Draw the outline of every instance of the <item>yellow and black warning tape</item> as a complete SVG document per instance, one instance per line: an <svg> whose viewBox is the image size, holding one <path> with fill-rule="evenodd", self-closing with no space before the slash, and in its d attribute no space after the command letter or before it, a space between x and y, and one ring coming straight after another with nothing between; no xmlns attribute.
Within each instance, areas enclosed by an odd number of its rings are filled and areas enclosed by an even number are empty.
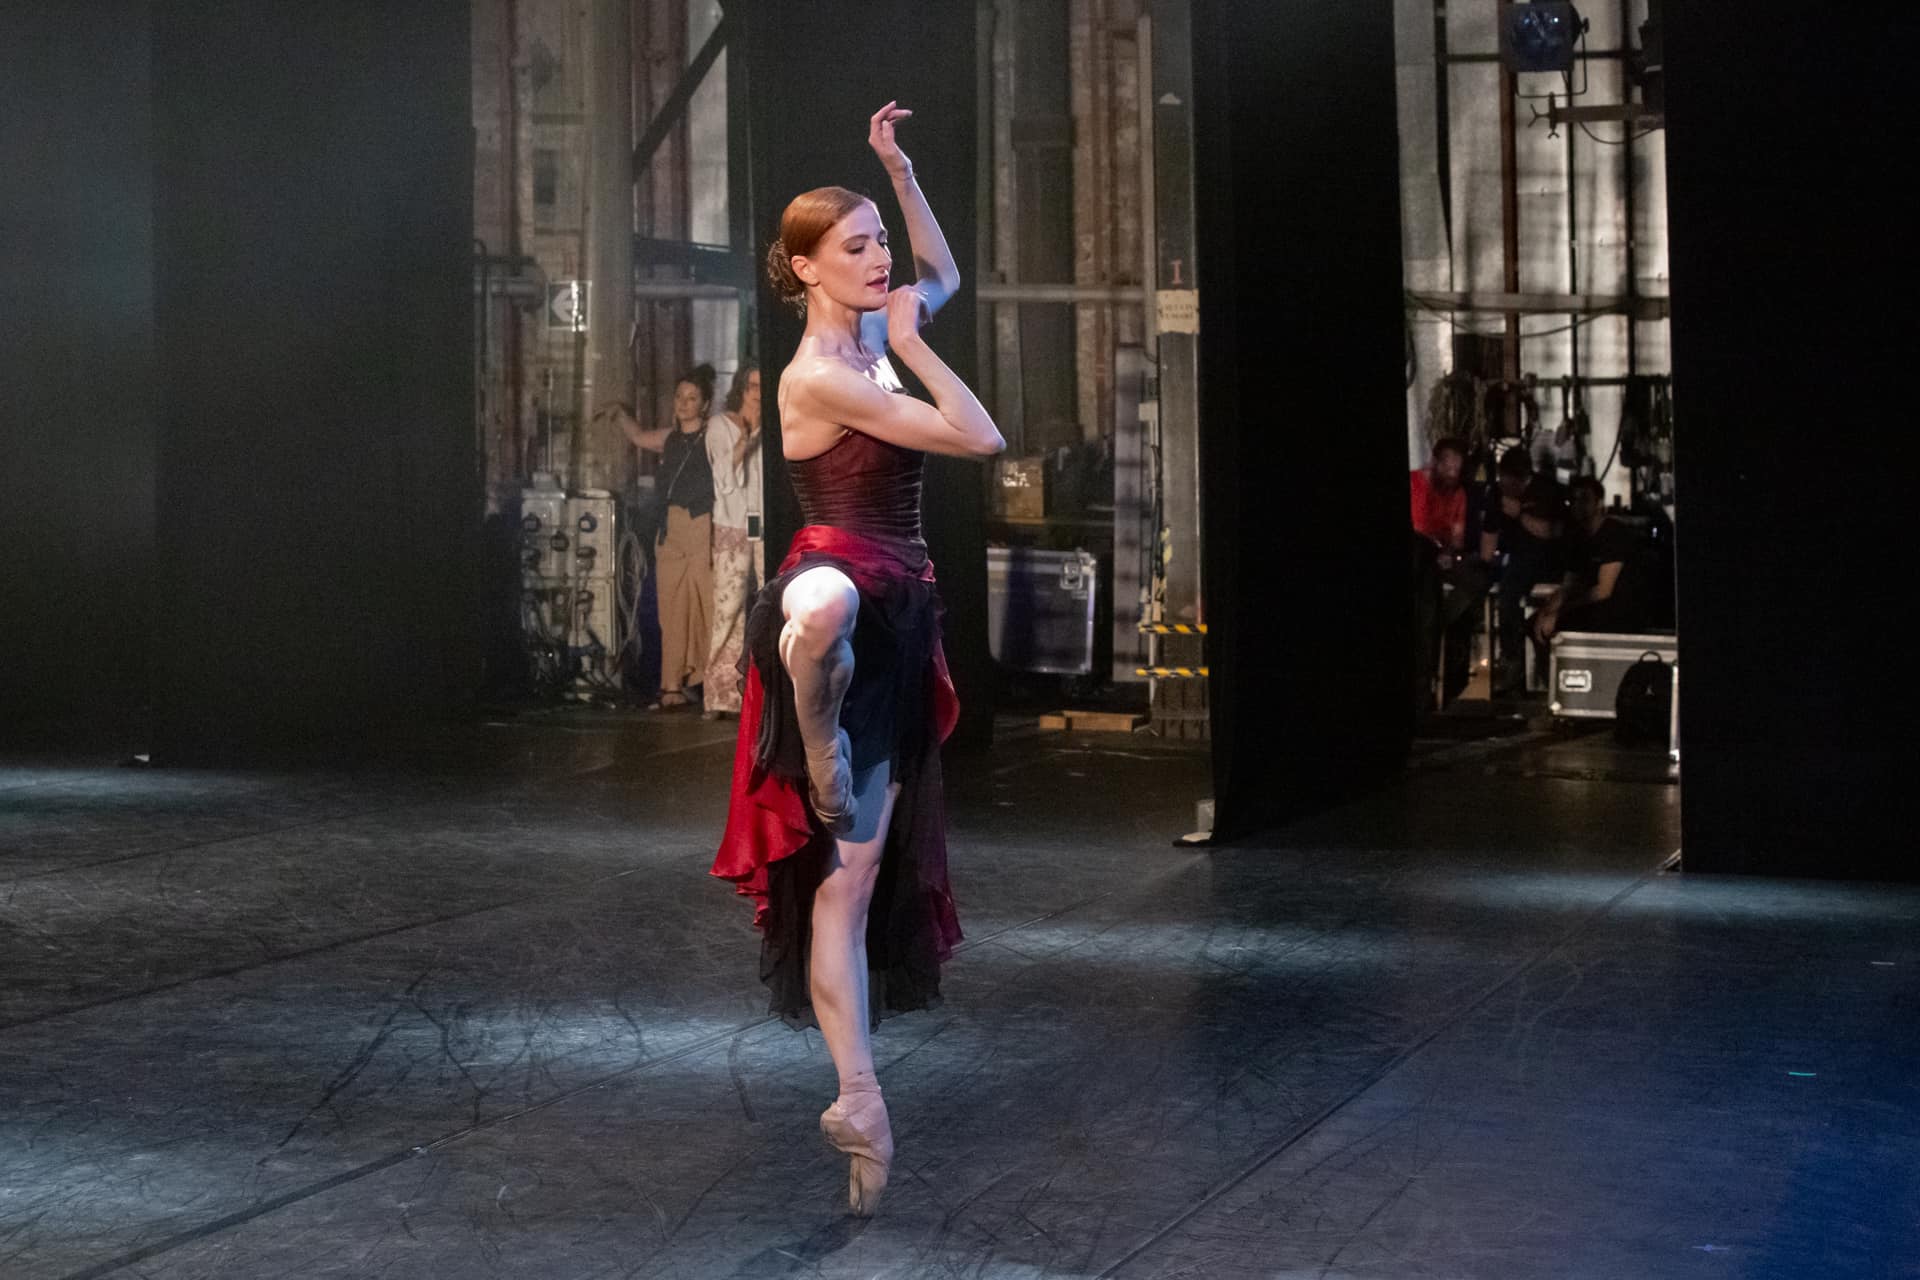
<svg viewBox="0 0 1920 1280"><path fill-rule="evenodd" d="M1205 678L1210 675L1210 669L1204 666L1195 668L1191 667L1136 667L1135 675L1166 679Z"/></svg>
<svg viewBox="0 0 1920 1280"><path fill-rule="evenodd" d="M1137 626L1140 634L1175 635L1203 635L1208 633L1207 624L1169 624L1142 622Z"/></svg>

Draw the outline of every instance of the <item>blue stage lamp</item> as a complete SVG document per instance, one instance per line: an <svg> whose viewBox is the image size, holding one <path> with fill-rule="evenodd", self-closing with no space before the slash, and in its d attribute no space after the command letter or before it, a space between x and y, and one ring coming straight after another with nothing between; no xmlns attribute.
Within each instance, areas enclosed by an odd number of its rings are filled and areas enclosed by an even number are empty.
<svg viewBox="0 0 1920 1280"><path fill-rule="evenodd" d="M1503 5L1500 11L1500 50L1503 63L1513 72L1567 72L1572 69L1577 45L1587 26L1572 3L1562 0L1532 0L1532 2Z"/></svg>

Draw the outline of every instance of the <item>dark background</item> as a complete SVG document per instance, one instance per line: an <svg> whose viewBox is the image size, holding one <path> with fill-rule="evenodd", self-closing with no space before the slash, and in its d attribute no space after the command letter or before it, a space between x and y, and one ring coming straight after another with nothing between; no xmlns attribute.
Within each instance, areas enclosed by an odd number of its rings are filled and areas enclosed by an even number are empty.
<svg viewBox="0 0 1920 1280"><path fill-rule="evenodd" d="M1754 8L1724 0L1665 5L1670 226L1682 709L1684 866L1689 870L1909 879L1920 877L1907 805L1912 749L1910 624L1899 623L1912 593L1912 413L1905 390L1913 361L1911 311L1892 283L1912 257L1913 198L1896 196L1897 172L1912 169L1904 108L1884 86L1919 32L1910 5L1866 12L1830 6Z"/></svg>
<svg viewBox="0 0 1920 1280"><path fill-rule="evenodd" d="M0 735L38 727L49 717L73 714L139 720L150 687L147 642L153 598L156 437L153 407L152 222L153 177L148 3L123 2L90 5L83 24L70 6L0 0L0 612Z"/></svg>
<svg viewBox="0 0 1920 1280"><path fill-rule="evenodd" d="M6 385L0 451L6 727L21 737L46 720L115 720L162 762L247 761L266 751L351 751L370 727L459 709L478 684L474 590L480 492L471 413L471 155L467 5L463 3L179 3L5 6L0 12L0 80L6 87L0 243Z"/></svg>
<svg viewBox="0 0 1920 1280"><path fill-rule="evenodd" d="M1392 7L1325 0L1197 0L1193 8L1195 173L1198 250L1204 545L1217 838L1233 838L1369 790L1395 775L1409 749L1412 724L1406 674L1411 643L1407 562L1404 348Z"/></svg>
<svg viewBox="0 0 1920 1280"><path fill-rule="evenodd" d="M892 235L896 284L913 277L907 236L885 172L866 142L868 117L893 98L916 112L898 136L959 265L964 285L926 331L938 354L962 379L976 386L973 211L975 201L974 14L972 5L917 3L913 0L843 0L797 5L760 0L741 8L748 61L756 253L761 255L777 235L780 217L789 199L816 186L841 185L873 196ZM928 456L924 504L926 533L946 606L945 639L963 716L953 744L962 749L984 747L991 740L994 675L988 649L983 515L984 465L978 461ZM758 347L767 373L765 465L769 573L801 522L781 456L776 394L778 372L799 342L805 324L761 279ZM912 384L912 374L896 362L895 368Z"/></svg>
<svg viewBox="0 0 1920 1280"><path fill-rule="evenodd" d="M156 3L153 34L159 445L159 624L155 632L156 750L162 760L233 758L255 746L306 745L371 724L438 713L462 704L479 682L476 592L481 491L473 425L469 7L461 1L313 3Z"/></svg>

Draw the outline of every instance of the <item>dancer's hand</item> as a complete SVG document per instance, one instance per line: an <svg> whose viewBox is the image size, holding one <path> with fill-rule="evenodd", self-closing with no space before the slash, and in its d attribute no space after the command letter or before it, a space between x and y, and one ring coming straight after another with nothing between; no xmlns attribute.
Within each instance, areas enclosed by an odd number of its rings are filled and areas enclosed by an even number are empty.
<svg viewBox="0 0 1920 1280"><path fill-rule="evenodd" d="M869 142L893 182L903 182L913 177L912 163L895 141L895 127L898 122L911 117L913 111L898 106L897 101L890 101L870 118Z"/></svg>
<svg viewBox="0 0 1920 1280"><path fill-rule="evenodd" d="M915 286L908 285L892 290L888 300L888 341L890 346L899 348L918 340L919 329L928 317L924 298Z"/></svg>

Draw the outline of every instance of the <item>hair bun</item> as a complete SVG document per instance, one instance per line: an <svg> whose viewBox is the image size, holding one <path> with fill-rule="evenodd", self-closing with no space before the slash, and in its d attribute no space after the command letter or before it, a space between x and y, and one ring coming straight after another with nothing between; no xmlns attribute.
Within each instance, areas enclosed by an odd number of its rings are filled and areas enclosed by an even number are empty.
<svg viewBox="0 0 1920 1280"><path fill-rule="evenodd" d="M710 404L714 397L717 373L712 363L701 363L687 372L681 380L695 386L701 394L703 401Z"/></svg>
<svg viewBox="0 0 1920 1280"><path fill-rule="evenodd" d="M805 287L793 269L788 251L782 238L776 237L769 246L766 257L766 269L769 280L777 294L790 304L799 307L804 307Z"/></svg>

